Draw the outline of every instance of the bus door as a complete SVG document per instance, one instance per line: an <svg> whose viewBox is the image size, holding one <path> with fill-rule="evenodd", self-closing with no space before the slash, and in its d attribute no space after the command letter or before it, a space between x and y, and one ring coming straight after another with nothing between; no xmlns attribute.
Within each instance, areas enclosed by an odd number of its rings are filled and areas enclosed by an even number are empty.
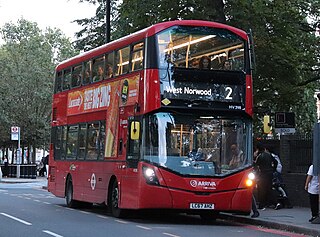
<svg viewBox="0 0 320 237"><path fill-rule="evenodd" d="M121 189L121 207L124 208L128 207L135 208L138 204L138 184L139 180L138 175L138 154L134 154L132 150L133 149L132 145L132 139L130 139L130 129L132 121L128 119L129 115L128 111L132 111L132 107L120 108L120 112L119 119L120 117L119 132L119 138L118 155L121 160L126 160L126 164L122 170ZM139 144L139 140L135 140L136 144L135 145ZM137 145L134 149L138 149Z"/></svg>

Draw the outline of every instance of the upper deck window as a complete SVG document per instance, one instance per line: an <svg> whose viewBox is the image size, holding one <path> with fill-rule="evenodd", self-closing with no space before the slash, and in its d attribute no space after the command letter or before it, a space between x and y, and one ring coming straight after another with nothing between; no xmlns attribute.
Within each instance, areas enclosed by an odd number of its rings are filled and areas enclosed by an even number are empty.
<svg viewBox="0 0 320 237"><path fill-rule="evenodd" d="M71 69L66 69L65 71L64 69L63 82L63 90L68 90L70 89L71 77Z"/></svg>
<svg viewBox="0 0 320 237"><path fill-rule="evenodd" d="M74 67L73 68L72 73L72 77L71 84L72 88L80 86L82 77L82 65L78 65Z"/></svg>
<svg viewBox="0 0 320 237"><path fill-rule="evenodd" d="M105 68L104 63L104 57L100 57L98 58L93 60L93 65L92 74L93 82L100 81L104 79L104 72Z"/></svg>
<svg viewBox="0 0 320 237"><path fill-rule="evenodd" d="M159 56L158 60L159 67L164 69L171 65L178 67L189 68L196 68L210 70L244 70L244 40L235 34L227 30L214 28L202 27L176 26L162 32L157 35L158 51Z"/></svg>
<svg viewBox="0 0 320 237"><path fill-rule="evenodd" d="M62 90L62 71L60 71L56 73L55 84L55 91L57 92L61 92Z"/></svg>
<svg viewBox="0 0 320 237"><path fill-rule="evenodd" d="M84 72L82 84L85 85L89 84L91 81L91 75L92 77L91 70L91 63L89 60L88 62L84 62Z"/></svg>
<svg viewBox="0 0 320 237"><path fill-rule="evenodd" d="M116 66L116 75L119 75L127 73L129 70L129 62L130 50L130 46L123 48L117 51L116 52L116 60L115 58Z"/></svg>
<svg viewBox="0 0 320 237"><path fill-rule="evenodd" d="M143 42L136 44L133 46L132 55L132 66L131 71L135 71L141 69L142 69L143 65Z"/></svg>
<svg viewBox="0 0 320 237"><path fill-rule="evenodd" d="M114 76L113 67L114 69L114 52L110 53L105 56L106 61L106 65L105 70L106 71L105 76L106 79L111 78Z"/></svg>

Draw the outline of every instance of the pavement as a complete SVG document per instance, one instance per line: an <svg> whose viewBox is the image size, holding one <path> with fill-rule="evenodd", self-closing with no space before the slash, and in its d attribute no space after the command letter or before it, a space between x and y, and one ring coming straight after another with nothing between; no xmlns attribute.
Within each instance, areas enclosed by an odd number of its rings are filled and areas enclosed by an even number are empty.
<svg viewBox="0 0 320 237"><path fill-rule="evenodd" d="M221 218L232 221L240 223L261 226L269 228L289 231L294 233L320 237L320 224L313 224L308 221L311 217L311 213L310 208L302 207L294 207L290 209L284 208L277 210L272 209L274 208L267 208L264 210L259 210L260 216L256 218L252 218L249 216L238 215L226 213L221 213ZM1 187L1 183L9 184L26 183L36 183L41 184L44 189L48 188L47 187L47 177L37 177L36 179L10 178L4 178L0 179L0 189Z"/></svg>
<svg viewBox="0 0 320 237"><path fill-rule="evenodd" d="M302 207L295 207L291 208L292 209L284 208L277 210L272 209L274 208L267 208L264 210L259 210L260 215L256 218L252 218L249 216L245 216L223 213L222 214L222 218L233 221L257 226L261 226L274 229L290 231L298 234L302 234L310 236L320 236L320 224L313 224L308 221L311 217L311 212L310 208Z"/></svg>

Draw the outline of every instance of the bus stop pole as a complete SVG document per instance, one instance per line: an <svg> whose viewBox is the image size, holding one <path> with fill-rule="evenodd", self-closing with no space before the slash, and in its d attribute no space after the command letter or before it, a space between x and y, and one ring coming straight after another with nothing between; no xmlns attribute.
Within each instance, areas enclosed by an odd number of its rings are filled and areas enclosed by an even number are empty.
<svg viewBox="0 0 320 237"><path fill-rule="evenodd" d="M18 143L17 158L17 178L20 178L20 168L21 160L20 145L20 126L18 129Z"/></svg>

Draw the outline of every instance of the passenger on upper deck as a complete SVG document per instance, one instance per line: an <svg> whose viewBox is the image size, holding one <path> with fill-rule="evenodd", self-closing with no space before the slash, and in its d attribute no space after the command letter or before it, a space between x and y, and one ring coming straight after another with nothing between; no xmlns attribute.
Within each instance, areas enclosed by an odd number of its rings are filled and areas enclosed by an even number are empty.
<svg viewBox="0 0 320 237"><path fill-rule="evenodd" d="M102 66L98 66L96 74L98 75L94 76L93 81L93 82L98 81L104 80L103 79L103 75L104 71Z"/></svg>
<svg viewBox="0 0 320 237"><path fill-rule="evenodd" d="M211 61L210 57L206 56L205 56L201 57L201 58L199 62L199 69L211 69Z"/></svg>
<svg viewBox="0 0 320 237"><path fill-rule="evenodd" d="M231 60L230 62L230 60L226 60L223 64L223 68L221 69L226 70L232 70Z"/></svg>
<svg viewBox="0 0 320 237"><path fill-rule="evenodd" d="M113 70L112 65L108 64L106 66L106 78L110 78L113 77Z"/></svg>
<svg viewBox="0 0 320 237"><path fill-rule="evenodd" d="M191 60L189 64L189 68L199 68L199 59L195 58Z"/></svg>

